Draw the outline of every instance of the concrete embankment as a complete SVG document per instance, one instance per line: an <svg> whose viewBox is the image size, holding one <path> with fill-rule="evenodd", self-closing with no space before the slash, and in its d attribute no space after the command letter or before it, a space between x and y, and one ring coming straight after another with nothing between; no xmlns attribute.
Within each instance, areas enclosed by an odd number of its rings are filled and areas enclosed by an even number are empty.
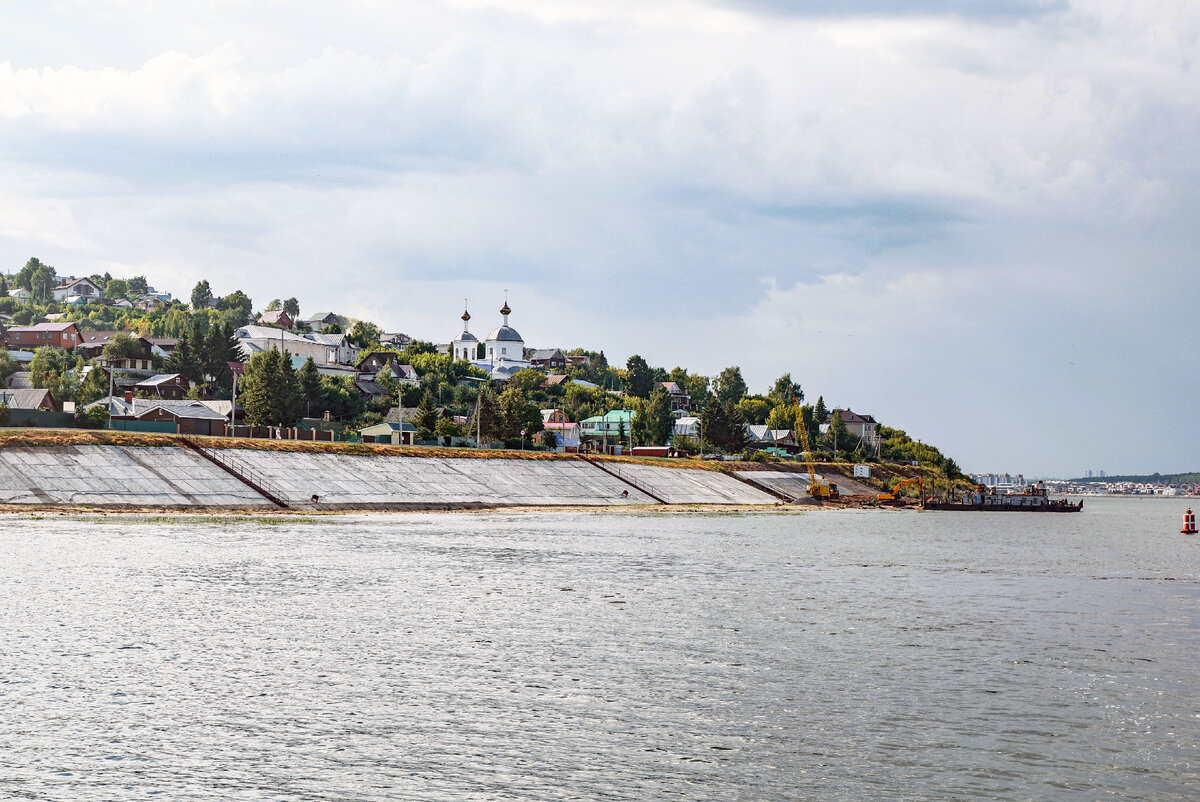
<svg viewBox="0 0 1200 802"><path fill-rule="evenodd" d="M30 445L10 436L0 448L0 505L186 509L279 509L278 501L294 509L443 509L518 506L606 506L666 504L776 505L780 498L720 470L608 461L602 466L577 458L415 456L393 453L339 453L335 450L264 450L232 447L210 448L203 437L192 441L200 448L184 448L179 440L158 445L82 444Z"/></svg>

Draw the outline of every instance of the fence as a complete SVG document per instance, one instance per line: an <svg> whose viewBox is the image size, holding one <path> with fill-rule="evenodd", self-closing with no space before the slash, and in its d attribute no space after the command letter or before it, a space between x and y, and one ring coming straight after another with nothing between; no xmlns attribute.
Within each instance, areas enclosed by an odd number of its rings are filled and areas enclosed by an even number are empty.
<svg viewBox="0 0 1200 802"><path fill-rule="evenodd" d="M11 427L25 427L66 428L75 426L74 416L68 413L64 413L41 410L19 409L8 409L8 421L5 425Z"/></svg>
<svg viewBox="0 0 1200 802"><path fill-rule="evenodd" d="M132 432L157 433L178 434L178 425L173 422L167 422L141 421L129 419L115 419L109 418L107 428L112 430Z"/></svg>

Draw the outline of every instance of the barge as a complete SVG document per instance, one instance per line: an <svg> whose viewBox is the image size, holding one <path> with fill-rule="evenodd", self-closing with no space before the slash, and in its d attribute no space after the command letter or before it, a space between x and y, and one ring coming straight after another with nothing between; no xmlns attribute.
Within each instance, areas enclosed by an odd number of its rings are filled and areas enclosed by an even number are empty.
<svg viewBox="0 0 1200 802"><path fill-rule="evenodd" d="M1080 512L1083 507L1083 501L1071 502L1067 499L1055 500L1048 497L1044 484L1039 482L1035 485L1029 485L1020 493L999 494L995 489L979 485L974 493L963 494L958 500L931 500L925 502L924 508L928 510L949 511L1009 511L1032 512Z"/></svg>

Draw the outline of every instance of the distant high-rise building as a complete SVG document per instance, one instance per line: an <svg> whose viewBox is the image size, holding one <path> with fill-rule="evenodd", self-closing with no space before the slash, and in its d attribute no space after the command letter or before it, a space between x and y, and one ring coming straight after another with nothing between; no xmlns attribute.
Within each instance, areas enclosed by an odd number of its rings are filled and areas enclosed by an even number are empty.
<svg viewBox="0 0 1200 802"><path fill-rule="evenodd" d="M1106 474L1105 470L1100 470L1099 473L1099 477L1101 478L1105 478Z"/></svg>
<svg viewBox="0 0 1200 802"><path fill-rule="evenodd" d="M1085 473L1085 478L1092 478L1093 476L1093 472L1091 469L1087 469Z"/></svg>

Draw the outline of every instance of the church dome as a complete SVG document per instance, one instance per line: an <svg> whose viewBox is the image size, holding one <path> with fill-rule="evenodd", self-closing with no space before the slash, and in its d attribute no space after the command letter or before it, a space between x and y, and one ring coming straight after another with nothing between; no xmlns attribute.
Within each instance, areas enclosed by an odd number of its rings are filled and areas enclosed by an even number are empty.
<svg viewBox="0 0 1200 802"><path fill-rule="evenodd" d="M455 338L454 342L478 342L477 338L473 334L465 330Z"/></svg>
<svg viewBox="0 0 1200 802"><path fill-rule="evenodd" d="M502 325L494 330L489 334L487 339L491 341L524 342L523 339L516 330L506 325Z"/></svg>

